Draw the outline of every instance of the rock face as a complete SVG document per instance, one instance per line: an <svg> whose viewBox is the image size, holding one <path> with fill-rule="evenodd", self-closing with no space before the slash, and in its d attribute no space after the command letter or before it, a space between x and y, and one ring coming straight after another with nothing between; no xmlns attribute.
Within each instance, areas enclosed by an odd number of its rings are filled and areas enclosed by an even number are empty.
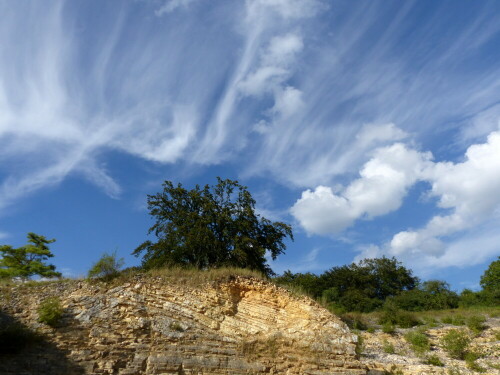
<svg viewBox="0 0 500 375"><path fill-rule="evenodd" d="M356 360L355 351L357 336L350 333L346 325L310 299L295 296L282 288L254 278L236 277L199 286L170 282L163 277L135 276L121 285L91 284L84 281L69 281L31 286L20 286L2 290L0 308L3 313L32 328L43 332L44 342L27 349L18 354L0 358L0 373L5 375L40 374L115 374L124 375L147 374L345 374L367 374L364 366ZM37 322L37 309L41 301L50 296L58 296L66 312L58 328L51 328Z"/></svg>

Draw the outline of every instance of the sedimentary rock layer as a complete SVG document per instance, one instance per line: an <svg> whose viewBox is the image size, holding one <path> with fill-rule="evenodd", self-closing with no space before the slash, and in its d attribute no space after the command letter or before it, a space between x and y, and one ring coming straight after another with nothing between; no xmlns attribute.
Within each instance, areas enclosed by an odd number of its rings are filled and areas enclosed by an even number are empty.
<svg viewBox="0 0 500 375"><path fill-rule="evenodd" d="M310 299L293 295L289 292L272 284L254 278L234 277L220 281L191 286L186 283L172 282L169 278L138 275L119 285L70 281L30 286L3 288L0 308L3 314L43 333L44 341L31 346L20 353L0 358L0 373L7 375L38 374L115 374L124 375L147 374L351 374L365 374L366 370L355 358L356 336L351 333L344 323ZM59 327L51 328L37 322L37 309L41 301L50 296L59 296L65 312Z"/></svg>

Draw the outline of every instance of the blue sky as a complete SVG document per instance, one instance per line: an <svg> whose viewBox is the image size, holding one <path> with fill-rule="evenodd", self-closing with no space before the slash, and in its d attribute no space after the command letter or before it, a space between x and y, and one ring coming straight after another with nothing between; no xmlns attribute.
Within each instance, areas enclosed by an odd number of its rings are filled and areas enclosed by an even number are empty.
<svg viewBox="0 0 500 375"><path fill-rule="evenodd" d="M396 256L423 278L445 278L455 289L478 288L479 277L500 252L500 42L499 3L495 1L430 1L212 0L48 1L1 1L0 50L0 242L20 246L30 231L55 239L53 263L68 276L84 275L103 252L117 251L130 267L140 262L129 254L144 240L151 222L146 207L146 195L158 192L164 179L190 186L216 183L216 176L237 179L250 188L262 216L292 224L296 240L272 266L275 271L316 272L371 256Z"/></svg>

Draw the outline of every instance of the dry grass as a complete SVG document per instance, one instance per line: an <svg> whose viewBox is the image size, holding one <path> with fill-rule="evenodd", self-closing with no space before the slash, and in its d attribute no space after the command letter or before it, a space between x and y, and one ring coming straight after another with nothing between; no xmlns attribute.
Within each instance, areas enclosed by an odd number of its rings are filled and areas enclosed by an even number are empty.
<svg viewBox="0 0 500 375"><path fill-rule="evenodd" d="M262 273L248 269L234 268L217 268L205 270L201 270L193 268L170 267L168 268L154 269L147 272L147 274L154 276L159 276L168 280L179 282L184 284L187 283L191 285L198 285L216 281L228 280L236 276L257 278L263 280L268 280Z"/></svg>
<svg viewBox="0 0 500 375"><path fill-rule="evenodd" d="M129 269L125 270L109 283L113 285L119 285L132 280L137 276L141 275L153 277L161 279L161 282L182 286L199 287L211 283L228 281L237 276L244 277L252 277L261 280L269 280L266 276L259 272L247 269L235 268L220 268L204 270L200 270L195 268L177 267L165 267L167 268L154 269L146 271L138 269Z"/></svg>

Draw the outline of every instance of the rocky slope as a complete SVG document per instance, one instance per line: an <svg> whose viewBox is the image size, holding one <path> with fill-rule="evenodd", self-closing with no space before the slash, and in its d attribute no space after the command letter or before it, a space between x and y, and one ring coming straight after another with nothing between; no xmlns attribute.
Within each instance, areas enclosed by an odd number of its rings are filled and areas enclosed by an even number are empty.
<svg viewBox="0 0 500 375"><path fill-rule="evenodd" d="M475 374L500 375L500 318L496 317L490 318L485 322L485 330L476 334L466 327L446 324L431 328L421 327L410 329L398 329L391 334L385 333L379 328L374 332L364 332L360 334L363 343L362 354L360 359L372 372L389 373L400 375L428 374L443 375L470 375ZM451 330L459 330L468 334L471 339L468 351L476 353L477 359L473 368L463 360L454 359L443 349L441 339ZM420 353L415 352L405 337L409 331L417 331L425 333L429 340L430 350ZM440 366L427 364L429 357L439 358Z"/></svg>
<svg viewBox="0 0 500 375"><path fill-rule="evenodd" d="M254 278L239 276L195 286L158 276L137 275L120 284L89 283L85 281L67 281L27 286L17 286L1 289L0 310L4 321L15 319L43 334L43 340L14 355L3 356L0 360L0 373L6 375L41 374L115 374L124 375L147 374L350 374L367 374L366 367L356 359L355 350L357 337L336 317L309 299L296 296L281 288ZM52 296L59 296L65 312L57 328L51 328L38 322L37 309L41 301Z"/></svg>

